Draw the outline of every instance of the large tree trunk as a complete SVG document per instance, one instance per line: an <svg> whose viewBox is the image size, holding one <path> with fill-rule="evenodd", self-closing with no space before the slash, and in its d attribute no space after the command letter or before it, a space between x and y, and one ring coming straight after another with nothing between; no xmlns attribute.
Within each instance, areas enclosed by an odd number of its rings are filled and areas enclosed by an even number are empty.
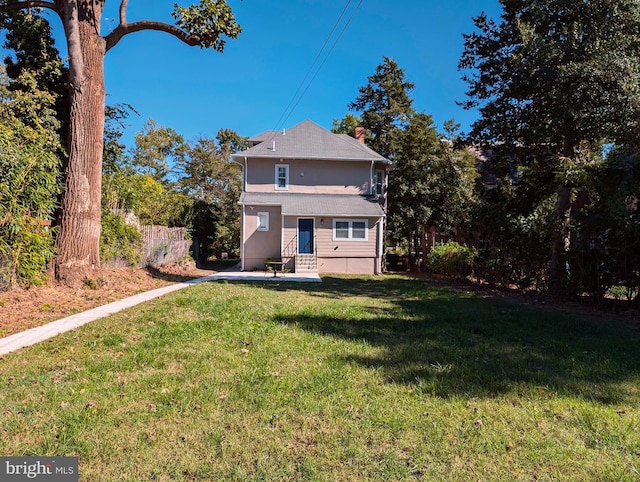
<svg viewBox="0 0 640 482"><path fill-rule="evenodd" d="M99 245L101 226L101 190L105 95L103 66L106 46L99 32L99 21L101 14L101 7L94 5L90 7L81 2L76 10L73 2L69 2L62 17L68 40L70 71L70 103L69 160L65 177L66 181L62 201L55 265L56 279L69 285L77 285L100 268Z"/></svg>
<svg viewBox="0 0 640 482"><path fill-rule="evenodd" d="M552 241L551 263L549 275L549 292L556 298L561 298L566 294L567 278L567 259L566 255L570 246L570 227L571 205L571 188L566 185L560 185L557 194L556 208L559 224L559 228Z"/></svg>
<svg viewBox="0 0 640 482"><path fill-rule="evenodd" d="M558 226L552 239L550 267L549 272L549 283L548 288L551 295L557 299L565 297L567 293L567 278L568 274L567 263L567 256L570 246L571 214L571 186L562 181L557 190L556 207L556 211ZM567 122L564 127L563 134L562 156L566 159L573 159L575 155L574 146L578 144L577 136L573 123Z"/></svg>

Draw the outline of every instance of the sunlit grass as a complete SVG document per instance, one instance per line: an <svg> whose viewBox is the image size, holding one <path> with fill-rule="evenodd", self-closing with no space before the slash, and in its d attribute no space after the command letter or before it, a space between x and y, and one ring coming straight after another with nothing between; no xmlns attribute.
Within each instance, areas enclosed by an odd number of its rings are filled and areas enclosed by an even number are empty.
<svg viewBox="0 0 640 482"><path fill-rule="evenodd" d="M112 316L0 360L0 450L3 455L78 455L81 480L562 480L638 480L640 476L640 375L639 332L614 322L502 303L436 287L424 281L399 277L350 278L326 278L322 284L253 283L210 283L198 285Z"/></svg>

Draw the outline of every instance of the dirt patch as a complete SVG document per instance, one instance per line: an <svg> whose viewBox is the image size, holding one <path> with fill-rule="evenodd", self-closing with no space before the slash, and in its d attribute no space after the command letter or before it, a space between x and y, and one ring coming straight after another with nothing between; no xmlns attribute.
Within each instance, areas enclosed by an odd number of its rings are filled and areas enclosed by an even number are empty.
<svg viewBox="0 0 640 482"><path fill-rule="evenodd" d="M42 286L26 288L16 288L0 293L0 338L68 316L140 293L176 283L212 274L216 271L196 267L195 263L182 263L155 269L103 269L97 278L86 281L82 288L71 288L60 285L52 281Z"/></svg>

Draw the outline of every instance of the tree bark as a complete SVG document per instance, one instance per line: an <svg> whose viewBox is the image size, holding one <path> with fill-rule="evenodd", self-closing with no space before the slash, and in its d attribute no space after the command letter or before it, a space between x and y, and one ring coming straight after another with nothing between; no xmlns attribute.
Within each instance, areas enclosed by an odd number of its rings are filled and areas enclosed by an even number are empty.
<svg viewBox="0 0 640 482"><path fill-rule="evenodd" d="M559 186L557 193L556 208L556 212L558 217L559 227L558 231L553 240L551 256L551 264L549 274L549 293L556 298L561 298L566 294L567 260L566 254L570 246L570 226L571 204L571 188L564 184Z"/></svg>
<svg viewBox="0 0 640 482"><path fill-rule="evenodd" d="M63 194L57 241L57 253L54 265L57 280L71 286L78 285L100 268L99 247L101 227L101 189L105 99L104 70L105 41L100 35L99 26L102 9L101 2L95 2L90 6L82 2L65 2L61 15L66 34L69 54L70 74L69 82L70 96L69 160L65 176L65 190Z"/></svg>
<svg viewBox="0 0 640 482"><path fill-rule="evenodd" d="M160 22L142 21L129 24L126 20L127 0L120 0L120 25L104 39L100 33L100 22L106 0L4 0L0 1L0 11L34 8L46 8L58 13L64 27L68 47L70 103L69 136L69 157L65 175L65 188L62 197L54 264L56 279L68 285L75 286L81 284L85 278L90 277L100 268L99 247L101 227L101 191L105 112L104 58L107 51L112 48L126 35L144 30L157 30L170 34L190 46L212 47L222 53L224 42L218 39L223 34L235 39L241 30L230 11L223 11L223 24L214 23L207 29L203 38L199 35L193 35L175 26ZM218 11L212 7L204 12L213 15Z"/></svg>
<svg viewBox="0 0 640 482"><path fill-rule="evenodd" d="M571 187L564 182L560 182L557 190L556 207L556 212L558 225L555 234L552 239L550 267L549 272L549 284L548 288L550 293L554 298L559 299L564 298L567 293L567 277L568 273L567 262L567 256L570 246L571 210ZM572 123L566 123L563 132L562 158L566 159L573 159L575 155L574 146L578 144L575 128Z"/></svg>
<svg viewBox="0 0 640 482"><path fill-rule="evenodd" d="M426 261L429 248L428 247L427 227L424 223L421 228L421 246L422 256L421 256L423 264L423 269L426 273L427 269L427 265Z"/></svg>

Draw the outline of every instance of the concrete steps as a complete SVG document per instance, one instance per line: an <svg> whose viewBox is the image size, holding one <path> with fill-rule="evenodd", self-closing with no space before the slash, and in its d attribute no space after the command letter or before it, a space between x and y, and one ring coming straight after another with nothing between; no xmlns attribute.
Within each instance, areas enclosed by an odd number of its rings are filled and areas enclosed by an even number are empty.
<svg viewBox="0 0 640 482"><path fill-rule="evenodd" d="M317 272L317 258L315 254L297 254L295 258L295 272Z"/></svg>

